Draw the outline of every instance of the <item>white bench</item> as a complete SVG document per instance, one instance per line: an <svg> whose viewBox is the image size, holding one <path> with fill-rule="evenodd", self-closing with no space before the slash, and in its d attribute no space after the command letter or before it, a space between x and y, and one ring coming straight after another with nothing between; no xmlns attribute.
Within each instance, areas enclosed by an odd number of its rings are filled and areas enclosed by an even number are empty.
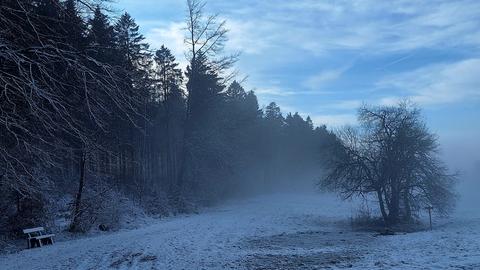
<svg viewBox="0 0 480 270"><path fill-rule="evenodd" d="M28 244L28 248L32 248L36 246L42 247L44 243L45 244L53 244L54 242L53 237L56 235L52 234L44 234L45 231L43 227L36 227L38 228L25 229L24 228L23 233L28 235L28 240L27 238Z"/></svg>

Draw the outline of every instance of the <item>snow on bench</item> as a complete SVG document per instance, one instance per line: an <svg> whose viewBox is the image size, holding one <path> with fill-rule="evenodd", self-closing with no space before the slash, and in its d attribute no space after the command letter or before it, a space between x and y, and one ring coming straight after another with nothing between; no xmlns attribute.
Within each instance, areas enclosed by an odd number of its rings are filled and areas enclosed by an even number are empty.
<svg viewBox="0 0 480 270"><path fill-rule="evenodd" d="M45 244L54 244L53 237L56 235L52 234L44 234L45 229L42 227L37 227L35 228L25 229L24 228L23 233L28 235L27 243L28 247L28 248L32 248L36 246L42 247L44 243Z"/></svg>

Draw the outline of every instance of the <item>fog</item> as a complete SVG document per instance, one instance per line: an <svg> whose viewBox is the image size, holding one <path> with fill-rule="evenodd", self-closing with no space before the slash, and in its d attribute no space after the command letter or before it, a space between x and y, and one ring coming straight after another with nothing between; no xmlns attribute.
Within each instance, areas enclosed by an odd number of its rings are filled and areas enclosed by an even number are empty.
<svg viewBox="0 0 480 270"><path fill-rule="evenodd" d="M480 195L480 143L473 138L469 138L466 136L459 136L460 138L440 138L442 156L448 166L452 172L458 172L459 176L459 182L457 186L458 200L457 211L467 210L480 216Z"/></svg>

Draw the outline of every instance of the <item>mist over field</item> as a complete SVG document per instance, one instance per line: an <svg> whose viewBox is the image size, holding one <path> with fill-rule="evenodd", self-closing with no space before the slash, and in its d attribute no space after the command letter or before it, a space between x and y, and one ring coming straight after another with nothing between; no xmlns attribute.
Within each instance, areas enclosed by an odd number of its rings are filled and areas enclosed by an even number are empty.
<svg viewBox="0 0 480 270"><path fill-rule="evenodd" d="M473 0L404 1L218 0L5 0L0 1L0 269L246 269L270 270L285 269L480 269L480 121L480 1Z"/></svg>
<svg viewBox="0 0 480 270"><path fill-rule="evenodd" d="M480 189L480 158L479 153L480 145L473 138L463 141L454 142L450 141L444 141L443 146L443 157L448 165L453 170L457 170L459 174L459 183L456 189L459 195L458 208L459 210L464 209L468 209L480 215L480 211L478 207L480 200L478 193Z"/></svg>

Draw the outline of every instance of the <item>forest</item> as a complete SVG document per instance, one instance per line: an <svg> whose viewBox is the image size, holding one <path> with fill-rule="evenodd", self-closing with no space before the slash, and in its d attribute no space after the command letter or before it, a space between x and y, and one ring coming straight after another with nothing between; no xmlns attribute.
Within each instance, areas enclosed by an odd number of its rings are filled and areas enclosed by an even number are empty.
<svg viewBox="0 0 480 270"><path fill-rule="evenodd" d="M310 118L303 119L298 113L283 114L274 102L260 109L255 93L244 89L231 68L237 56L222 53L227 31L218 17L204 15L199 2L191 1L186 44L189 65L186 71L181 70L169 49L163 46L155 51L149 49L134 19L126 12L116 20L110 18L100 3L69 0L24 1L8 0L0 5L1 45L0 55L1 71L0 188L3 195L0 201L1 216L0 227L5 233L18 232L22 228L46 221L54 202L68 195L71 211L68 215L70 231L86 231L112 208L112 203L120 194L140 203L152 213L166 215L191 211L195 205L205 205L244 191L303 185L298 179L315 179L325 149L336 137L323 126L314 127Z"/></svg>

